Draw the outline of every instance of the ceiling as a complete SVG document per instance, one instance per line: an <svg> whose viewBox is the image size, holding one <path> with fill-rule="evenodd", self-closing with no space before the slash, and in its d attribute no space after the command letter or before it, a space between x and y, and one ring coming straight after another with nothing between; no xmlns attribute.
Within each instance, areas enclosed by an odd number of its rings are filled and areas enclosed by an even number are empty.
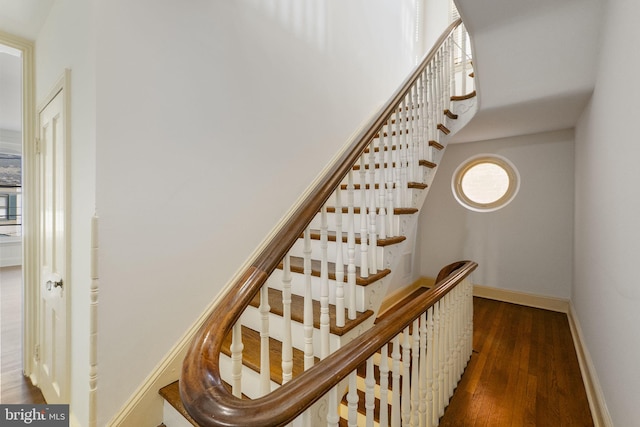
<svg viewBox="0 0 640 427"><path fill-rule="evenodd" d="M454 137L454 142L466 142L570 128L574 127L592 93L595 83L602 9L600 0L457 0L458 7L471 36L474 49L474 64L479 105L479 111L469 124Z"/></svg>
<svg viewBox="0 0 640 427"><path fill-rule="evenodd" d="M5 32L30 40L35 40L53 5L56 0L0 0L0 29Z"/></svg>

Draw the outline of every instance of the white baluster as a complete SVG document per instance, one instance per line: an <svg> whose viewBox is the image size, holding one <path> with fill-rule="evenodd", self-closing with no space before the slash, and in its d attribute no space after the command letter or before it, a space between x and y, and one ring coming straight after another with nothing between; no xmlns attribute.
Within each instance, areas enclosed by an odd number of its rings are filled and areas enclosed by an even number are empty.
<svg viewBox="0 0 640 427"><path fill-rule="evenodd" d="M403 369L401 399L402 422L402 426L409 426L411 417L411 390L410 392L411 374L410 370L411 364L411 355L410 332L409 327L406 327L403 332L402 353L402 365Z"/></svg>
<svg viewBox="0 0 640 427"><path fill-rule="evenodd" d="M330 390L329 395L329 399L327 415L327 427L338 427L340 419L339 408L339 398L338 389L339 385L336 385Z"/></svg>
<svg viewBox="0 0 640 427"><path fill-rule="evenodd" d="M327 214L326 206L323 206L321 210L321 281L320 304L320 357L323 359L329 355L330 318L329 313L329 293L328 250L328 237Z"/></svg>
<svg viewBox="0 0 640 427"><path fill-rule="evenodd" d="M392 383L391 426L394 427L400 427L401 418L400 405L400 397L401 393L400 389L401 367L401 363L400 342L399 335L393 338L392 349Z"/></svg>
<svg viewBox="0 0 640 427"><path fill-rule="evenodd" d="M457 77L456 68L456 59L458 47L455 42L456 38L455 35L458 31L459 27L454 31L451 36L453 41L451 45L452 47L450 50L450 58L451 80L451 91L452 95L457 95L456 88L456 75ZM460 40L462 39L457 39Z"/></svg>
<svg viewBox="0 0 640 427"><path fill-rule="evenodd" d="M232 343L230 348L231 352L232 368L232 394L239 398L242 396L242 355L243 349L241 325L239 321L233 326L232 333Z"/></svg>
<svg viewBox="0 0 640 427"><path fill-rule="evenodd" d="M347 275L349 296L348 303L348 317L352 320L356 318L356 276L355 253L355 226L354 203L354 194L353 175L352 171L349 171L348 176L348 183L347 190L348 194L347 213L348 211L347 224L348 233L347 246L348 260Z"/></svg>
<svg viewBox="0 0 640 427"><path fill-rule="evenodd" d="M406 195L408 179L408 170L407 166L408 152L408 143L409 137L408 133L409 125L409 121L412 120L413 111L409 111L409 109L411 104L409 95L403 99L403 104L401 133L399 140L401 145L401 149L399 153L400 163L400 185L398 205L401 207L407 207Z"/></svg>
<svg viewBox="0 0 640 427"><path fill-rule="evenodd" d="M377 201L375 186L375 174L376 170L375 165L375 160L374 145L372 141L369 146L369 188L368 192L369 198L369 226L368 230L369 236L369 274L377 274L377 222L376 199ZM384 173L383 172L384 165L381 161L380 168L380 174Z"/></svg>
<svg viewBox="0 0 640 427"><path fill-rule="evenodd" d="M435 59L428 64L428 91L429 103L428 128L429 134L428 136L429 140L438 141L437 132L435 118L436 104L435 87L435 75L434 71L435 63Z"/></svg>
<svg viewBox="0 0 640 427"><path fill-rule="evenodd" d="M455 314L453 300L453 295L450 293L445 296L448 306L447 313L447 338L448 342L447 357L447 380L448 384L447 391L447 403L449 398L453 393L455 387L454 380L455 371L454 373L455 344L454 331L455 331L454 322Z"/></svg>
<svg viewBox="0 0 640 427"><path fill-rule="evenodd" d="M347 398L348 406L348 427L357 427L357 411L358 403L359 399L357 391L357 372L355 371L349 374L349 382Z"/></svg>
<svg viewBox="0 0 640 427"><path fill-rule="evenodd" d="M462 75L461 82L461 91L463 95L467 95L467 46L468 34L462 25L460 27L461 35L460 40L461 38L461 71Z"/></svg>
<svg viewBox="0 0 640 427"><path fill-rule="evenodd" d="M308 227L304 232L304 267L305 285L304 308L303 318L304 322L304 340L305 344L304 349L304 370L308 369L313 366L314 362L313 335L313 317L312 280L311 276L312 272L311 263L311 247L310 230Z"/></svg>
<svg viewBox="0 0 640 427"><path fill-rule="evenodd" d="M261 339L260 360L260 389L263 396L270 392L270 371L271 373L270 364L269 333L269 314L270 308L268 300L268 286L264 285L260 291L260 303L259 310L261 317L261 324L260 335Z"/></svg>
<svg viewBox="0 0 640 427"><path fill-rule="evenodd" d="M344 327L345 323L345 309L344 286L344 270L343 249L342 226L342 198L341 193L342 191L339 185L335 192L336 210L336 218L335 222L336 234L336 259L335 263L336 299L336 326L340 327Z"/></svg>
<svg viewBox="0 0 640 427"><path fill-rule="evenodd" d="M403 111L405 115L406 113L404 102L402 100L396 113L396 121L395 125L396 131L396 159L393 170L394 170L394 206L402 207L401 182L401 164L402 140L402 123L406 116L403 118ZM394 235L398 235L400 230L395 230Z"/></svg>
<svg viewBox="0 0 640 427"><path fill-rule="evenodd" d="M433 161L427 157L428 144L427 129L427 120L428 110L426 92L426 68L421 74L419 81L419 91L418 89L419 97L420 109L419 132L419 138L418 161L421 159L427 159ZM415 180L422 182L423 178L422 174L417 174L417 179Z"/></svg>
<svg viewBox="0 0 640 427"><path fill-rule="evenodd" d="M378 147L379 156L378 156L381 166L377 181L377 193L379 210L378 215L379 219L378 224L378 239L386 239L387 235L387 224L386 201L385 185L387 172L391 165L385 161L385 147L384 126L382 126L379 132Z"/></svg>
<svg viewBox="0 0 640 427"><path fill-rule="evenodd" d="M379 367L380 375L380 402L379 427L388 427L389 420L388 419L388 413L389 373L388 350L388 345L384 345L381 350L381 359Z"/></svg>
<svg viewBox="0 0 640 427"><path fill-rule="evenodd" d="M426 400L427 404L426 423L425 422L426 427L430 427L434 426L434 413L437 411L434 411L434 363L433 361L435 352L434 333L434 307L429 307L427 314L427 342L426 365Z"/></svg>
<svg viewBox="0 0 640 427"><path fill-rule="evenodd" d="M283 384L291 380L292 378L293 357L292 340L292 334L291 329L292 325L291 318L291 281L290 256L288 253L283 260L283 276L282 280L283 284L283 318L284 328L282 346L282 370Z"/></svg>
<svg viewBox="0 0 640 427"><path fill-rule="evenodd" d="M440 371L440 353L441 349L440 330L440 302L436 302L433 307L433 336L432 357L433 365L432 369L433 373L433 397L432 420L433 425L438 425L438 421L440 416L440 378L441 380Z"/></svg>
<svg viewBox="0 0 640 427"><path fill-rule="evenodd" d="M374 425L375 394L375 388L374 365L373 357L370 357L366 362L365 392L365 403L366 425L368 427L373 427Z"/></svg>
<svg viewBox="0 0 640 427"><path fill-rule="evenodd" d="M427 343L428 339L427 326L427 314L425 311L420 318L420 346L419 387L419 425L423 427L427 425L427 405L428 407L427 392L428 383L427 372L428 363L427 356Z"/></svg>
<svg viewBox="0 0 640 427"><path fill-rule="evenodd" d="M444 409L446 405L445 397L446 393L445 388L445 375L446 353L446 314L447 316L446 307L444 303L444 299L440 299L439 312L440 317L439 324L438 349L438 360L439 364L438 375L438 385L439 389L438 404L438 416L441 417L444 413Z"/></svg>
<svg viewBox="0 0 640 427"><path fill-rule="evenodd" d="M413 182L419 181L418 177L419 167L419 152L418 152L420 132L420 123L422 119L421 108L418 91L419 87L418 88L419 80L411 87L411 95L413 98L413 110L414 118L412 122L411 131L411 140L409 154L409 177L408 181Z"/></svg>
<svg viewBox="0 0 640 427"><path fill-rule="evenodd" d="M420 386L420 332L419 319L415 319L413 323L412 355L411 364L411 426L419 426L419 410L420 402L419 400Z"/></svg>
<svg viewBox="0 0 640 427"><path fill-rule="evenodd" d="M360 208L360 236L361 240L360 247L361 255L360 276L364 278L368 277L369 273L368 247L367 238L368 231L366 189L366 171L364 154L360 158L360 190L361 195Z"/></svg>
<svg viewBox="0 0 640 427"><path fill-rule="evenodd" d="M392 121L390 118L387 122L387 136L385 139L386 149L384 155L385 162L389 165L385 168L386 190L387 220L387 228L389 236L395 236L398 234L395 229L394 222L395 224L394 205L394 181L393 152ZM396 116L396 123L399 119Z"/></svg>

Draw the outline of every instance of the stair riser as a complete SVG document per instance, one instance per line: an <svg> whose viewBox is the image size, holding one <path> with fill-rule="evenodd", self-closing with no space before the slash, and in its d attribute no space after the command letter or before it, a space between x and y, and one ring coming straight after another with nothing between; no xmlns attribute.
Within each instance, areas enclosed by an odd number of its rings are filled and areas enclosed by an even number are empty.
<svg viewBox="0 0 640 427"><path fill-rule="evenodd" d="M306 279L304 274L292 273L291 288L292 294L301 296L305 296ZM366 297L366 287L362 286L356 285L355 289L356 299L356 310L362 312L368 310L368 301ZM278 269L272 273L267 282L268 286L274 289L282 290L282 270ZM318 277L312 276L311 281L312 295L314 300L319 300L321 289L322 279ZM335 304L335 298L336 282L329 279L329 304ZM347 305L349 300L349 296L348 292L349 286L344 282L345 301ZM347 273L345 272L345 278Z"/></svg>
<svg viewBox="0 0 640 427"><path fill-rule="evenodd" d="M404 168L397 168L391 169L383 174L382 173L386 169L377 168L375 169L374 178L374 183L380 183L380 176L384 177L384 182L386 183L388 177L391 178L395 182L399 182L402 180L402 176L405 175L407 182L426 182L424 177L428 177L431 169L425 166L419 166L413 171L414 168L408 166ZM354 184L362 184L363 180L365 185L370 183L371 179L369 169L365 169L364 178L359 170L353 170L352 175ZM348 184L348 177L345 177L341 184ZM345 204L346 202L346 190L342 192L345 194ZM392 174L389 177L388 172Z"/></svg>
<svg viewBox="0 0 640 427"><path fill-rule="evenodd" d="M392 189L393 207L402 207L406 208L410 207L414 207L411 202L418 193L424 190L418 189L405 189L404 205L399 204L402 197L397 189ZM384 199L381 199L379 189L375 189L373 196L377 207L383 202L386 209L388 204L387 200L388 196L388 191L383 187L382 192ZM354 206L361 207L362 193L362 189L354 189L353 193L354 197ZM348 199L348 193L346 189L341 191L341 205L346 206ZM336 206L336 196L334 192L330 197L327 203L328 206ZM366 189L366 207L370 206L371 190Z"/></svg>
<svg viewBox="0 0 640 427"><path fill-rule="evenodd" d="M375 250L377 262L377 270L388 268L391 258L391 248L380 247L376 247ZM320 259L322 254L321 240L311 240L311 257L315 259ZM336 262L337 250L338 243L334 242L328 242L327 249L327 257L330 262ZM292 248L290 253L294 256L304 257L304 239L299 239ZM362 259L361 254L361 245L356 243L355 250L355 265L359 267ZM342 243L342 263L346 266L348 263L348 243ZM368 244L368 251L373 250ZM372 260L370 255L369 260Z"/></svg>
<svg viewBox="0 0 640 427"><path fill-rule="evenodd" d="M406 235L407 230L404 227L404 222L401 217L408 217L411 215L394 215L391 222L387 216L387 236L391 236ZM342 215L342 227L344 231L348 230L348 221L349 215L346 213L341 214L331 213L327 213L327 225L330 230L335 230L335 219L336 215ZM360 232L362 224L361 221L361 214L354 214L354 232ZM312 229L320 229L321 225L321 220L320 215L317 215L312 221L310 225ZM367 232L369 228L369 217L368 215L365 216ZM377 217L377 226L379 230L381 222L381 218L379 214ZM392 226L393 230L388 229ZM393 232L395 230L398 232Z"/></svg>

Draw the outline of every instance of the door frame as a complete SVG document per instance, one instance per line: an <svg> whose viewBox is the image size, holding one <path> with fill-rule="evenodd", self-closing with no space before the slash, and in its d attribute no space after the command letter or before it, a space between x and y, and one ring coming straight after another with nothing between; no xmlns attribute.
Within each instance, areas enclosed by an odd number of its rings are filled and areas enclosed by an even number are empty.
<svg viewBox="0 0 640 427"><path fill-rule="evenodd" d="M22 51L22 125L23 195L22 218L22 273L23 299L22 364L24 374L33 380L35 354L38 332L38 314L37 299L38 283L37 241L33 232L37 226L38 216L37 203L34 203L36 198L35 154L36 150L35 143L36 117L34 79L34 42L0 30L0 43Z"/></svg>
<svg viewBox="0 0 640 427"><path fill-rule="evenodd" d="M55 97L62 96L63 124L63 138L65 165L65 219L64 233L65 245L65 270L64 285L66 296L66 322L65 326L66 346L65 350L66 378L67 389L60 394L63 400L69 403L71 383L71 313L72 299L71 258L70 254L71 240L71 188L70 169L71 165L70 146L70 95L69 97L71 73L69 69L65 69L62 75L57 81L47 95L37 106L35 117L36 134L34 136L35 144L31 144L34 148L32 168L30 175L34 180L34 190L32 196L29 200L35 205L35 215L31 224L31 234L38 252L31 259L35 261L30 267L35 269L35 276L36 280L33 284L33 298L30 302L34 304L36 309L29 318L29 322L33 322L30 326L35 340L31 378L34 384L38 385L40 368L39 359L39 346L41 337L40 300L42 286L41 269L41 241L39 220L42 209L40 205L40 161L39 150L40 114Z"/></svg>

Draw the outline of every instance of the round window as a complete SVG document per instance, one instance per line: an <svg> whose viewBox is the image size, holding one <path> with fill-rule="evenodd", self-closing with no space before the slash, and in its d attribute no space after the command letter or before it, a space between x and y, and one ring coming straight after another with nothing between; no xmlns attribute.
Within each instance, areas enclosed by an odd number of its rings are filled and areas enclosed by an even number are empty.
<svg viewBox="0 0 640 427"><path fill-rule="evenodd" d="M494 211L503 207L513 200L519 189L519 175L514 165L504 157L490 154L482 154L471 158L462 163L455 171L452 181L452 191L457 201L465 207L473 211L484 212Z"/></svg>

